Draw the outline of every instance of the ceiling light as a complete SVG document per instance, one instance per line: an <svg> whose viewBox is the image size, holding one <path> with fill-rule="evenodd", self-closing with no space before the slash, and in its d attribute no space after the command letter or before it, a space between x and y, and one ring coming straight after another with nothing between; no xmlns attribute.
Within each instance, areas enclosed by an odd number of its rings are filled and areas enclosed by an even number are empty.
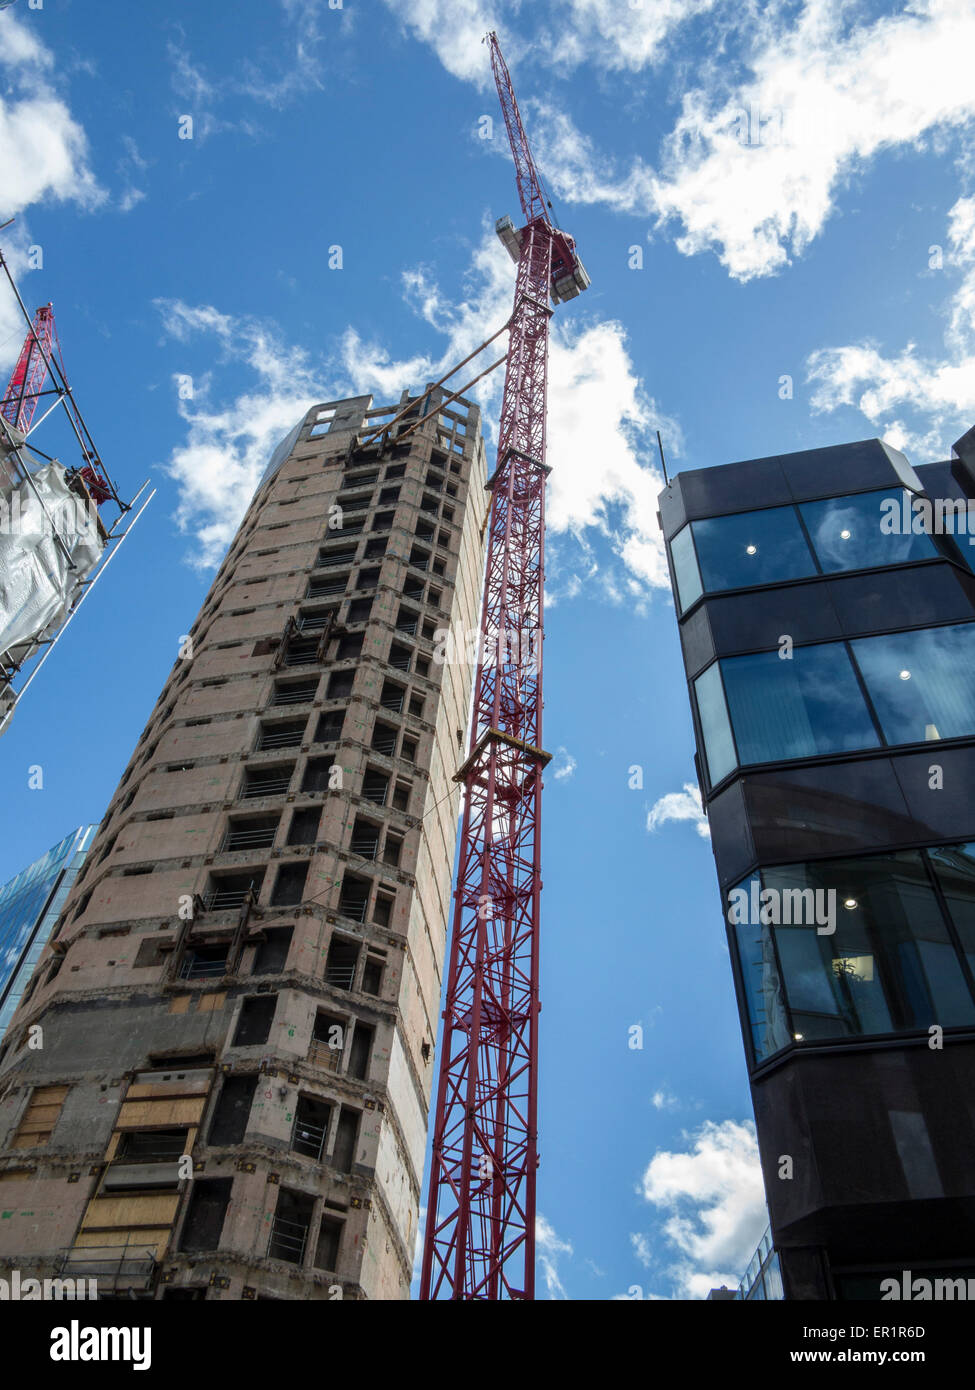
<svg viewBox="0 0 975 1390"><path fill-rule="evenodd" d="M845 529L840 532L840 537L845 540L850 539L852 534L849 529Z"/></svg>
<svg viewBox="0 0 975 1390"><path fill-rule="evenodd" d="M746 547L746 554L753 555L757 553L757 546L751 544Z"/></svg>
<svg viewBox="0 0 975 1390"><path fill-rule="evenodd" d="M911 679L911 673L909 669L904 669L899 672L900 679L905 681Z"/></svg>
<svg viewBox="0 0 975 1390"><path fill-rule="evenodd" d="M849 910L855 909L858 905L858 901L854 898L851 897L844 900L844 907Z"/></svg>
<svg viewBox="0 0 975 1390"><path fill-rule="evenodd" d="M797 1032L793 1034L795 1040L803 1040L804 1036L802 1033Z"/></svg>

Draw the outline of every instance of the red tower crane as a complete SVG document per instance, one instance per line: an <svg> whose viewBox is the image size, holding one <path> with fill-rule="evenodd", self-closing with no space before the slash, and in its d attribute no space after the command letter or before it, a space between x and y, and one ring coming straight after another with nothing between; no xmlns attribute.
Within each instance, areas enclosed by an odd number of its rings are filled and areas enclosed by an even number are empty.
<svg viewBox="0 0 975 1390"><path fill-rule="evenodd" d="M420 1297L476 1300L534 1297L539 982L540 818L543 769L551 757L542 748L542 667L547 366L551 298L556 303L576 296L590 284L571 237L553 226L505 62L493 31L486 38L514 161L525 226L517 231L508 217L498 221L497 231L518 266L508 346L496 468L492 476L488 547L469 754L456 776L464 788L464 806L447 978Z"/></svg>
<svg viewBox="0 0 975 1390"><path fill-rule="evenodd" d="M48 361L54 350L56 338L52 303L38 307L11 377L0 408L5 419L25 436L28 432L48 371Z"/></svg>
<svg viewBox="0 0 975 1390"><path fill-rule="evenodd" d="M36 408L42 396L49 395L64 402L72 419L76 436L82 447L83 466L77 470L98 506L115 495L114 489L103 473L84 424L67 387L60 344L55 324L53 304L49 302L37 309L0 405L0 414L25 437L30 433ZM51 374L51 387L45 386Z"/></svg>

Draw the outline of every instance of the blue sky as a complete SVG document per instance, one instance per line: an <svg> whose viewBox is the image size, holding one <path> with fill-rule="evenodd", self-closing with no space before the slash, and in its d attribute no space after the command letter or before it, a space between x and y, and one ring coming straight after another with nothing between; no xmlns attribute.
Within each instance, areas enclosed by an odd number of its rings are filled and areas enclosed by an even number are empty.
<svg viewBox="0 0 975 1390"><path fill-rule="evenodd" d="M158 495L31 689L0 747L5 807L0 882L79 824L100 817L272 447L311 402L369 390L384 401L450 367L508 317L514 269L493 233L494 218L517 210L513 173L480 35L498 28L544 177L592 277L592 290L556 314L551 362L549 619L546 652L546 745L559 751L546 790L541 1103L541 1292L560 1298L700 1297L714 1280L735 1281L761 1233L763 1215L744 1062L708 842L695 805L691 725L655 513L660 481L654 430L661 428L672 471L880 435L921 463L940 457L975 418L975 207L972 150L974 13L964 0L923 0L906 8L825 0L757 5L703 0L217 0L134 6L126 0L20 0L0 14L0 219L18 217L3 239L30 307L53 299L70 378L105 460L124 493L151 477ZM9 371L22 336L8 304L0 300L0 370ZM500 378L480 398L493 429ZM28 247L42 248L43 268L27 270ZM178 378L192 377L193 399L179 399ZM43 789L27 786L34 765L43 767ZM40 444L74 462L67 442Z"/></svg>

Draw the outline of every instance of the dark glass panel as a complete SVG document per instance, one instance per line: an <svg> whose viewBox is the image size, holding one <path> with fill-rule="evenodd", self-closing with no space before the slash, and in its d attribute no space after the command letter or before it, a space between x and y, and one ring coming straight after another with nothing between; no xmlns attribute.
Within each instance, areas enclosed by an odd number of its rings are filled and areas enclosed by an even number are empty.
<svg viewBox="0 0 975 1390"><path fill-rule="evenodd" d="M776 761L879 746L879 741L844 645L824 644L810 647L795 647L787 660L776 651L731 658L720 662L741 764Z"/></svg>
<svg viewBox="0 0 975 1390"><path fill-rule="evenodd" d="M707 592L753 585L770 584L815 574L816 569L794 507L778 507L753 512L717 517L691 523L704 587Z"/></svg>

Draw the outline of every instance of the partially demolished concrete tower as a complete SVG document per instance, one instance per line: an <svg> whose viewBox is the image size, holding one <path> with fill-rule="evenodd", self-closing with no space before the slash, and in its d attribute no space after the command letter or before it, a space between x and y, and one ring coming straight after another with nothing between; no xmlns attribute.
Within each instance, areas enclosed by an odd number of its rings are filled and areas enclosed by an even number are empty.
<svg viewBox="0 0 975 1390"><path fill-rule="evenodd" d="M85 865L7 1033L0 1059L0 1262L28 1275L97 1278L100 1296L129 1298L310 1299L407 1297L412 1272L460 790L453 776L462 757L473 669L466 662L438 661L437 630L477 630L482 576L486 469L478 408L428 392L379 440L361 439L405 406L373 410L368 396L315 407L276 451L118 787ZM432 411L429 419L399 444L396 436Z"/></svg>

